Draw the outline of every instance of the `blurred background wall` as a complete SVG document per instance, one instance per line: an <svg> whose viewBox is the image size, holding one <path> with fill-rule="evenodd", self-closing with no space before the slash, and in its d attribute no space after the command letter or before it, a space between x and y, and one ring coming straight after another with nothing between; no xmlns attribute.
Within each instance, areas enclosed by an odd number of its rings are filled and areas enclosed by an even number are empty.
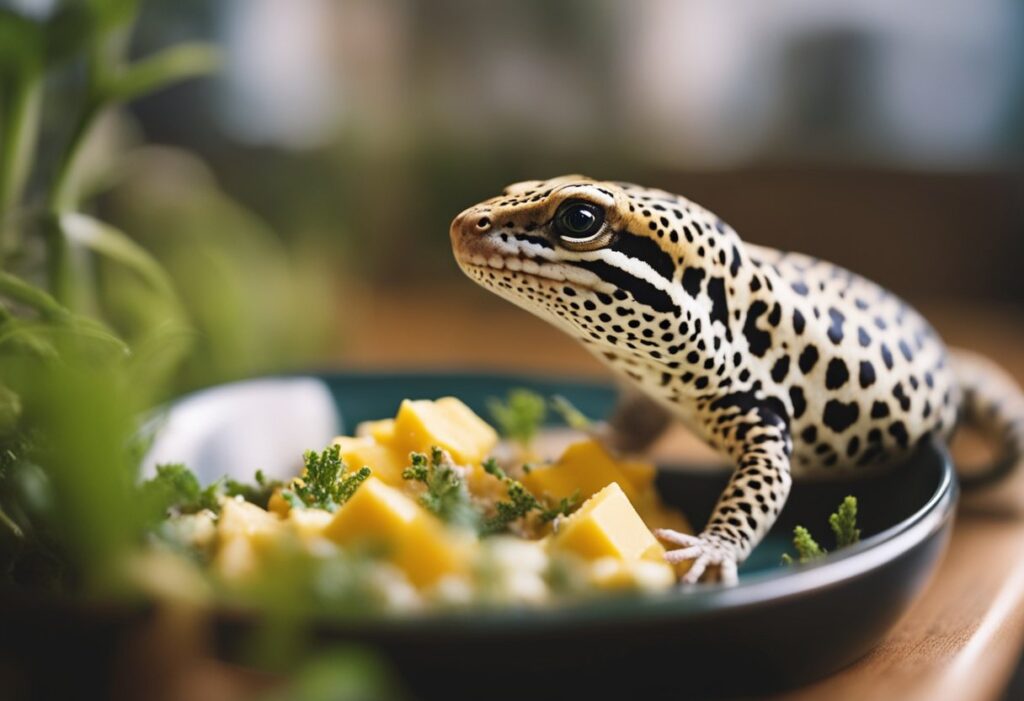
<svg viewBox="0 0 1024 701"><path fill-rule="evenodd" d="M999 307L1018 325L1024 293L1024 180L1020 177L1024 118L1024 4L1016 0L938 0L916 2L805 0L497 0L302 0L179 0L149 4L139 47L157 47L181 35L204 34L223 44L228 59L222 75L151 97L133 109L138 126L153 141L185 146L206 160L219 182L291 246L311 248L331 264L340 288L332 301L341 331L330 358L343 360L369 326L364 305L428 296L486 310L500 303L461 279L448 251L447 225L454 214L512 181L573 172L641 182L680 192L715 210L750 241L819 254L874 278L926 308ZM415 324L380 307L376 323Z"/></svg>

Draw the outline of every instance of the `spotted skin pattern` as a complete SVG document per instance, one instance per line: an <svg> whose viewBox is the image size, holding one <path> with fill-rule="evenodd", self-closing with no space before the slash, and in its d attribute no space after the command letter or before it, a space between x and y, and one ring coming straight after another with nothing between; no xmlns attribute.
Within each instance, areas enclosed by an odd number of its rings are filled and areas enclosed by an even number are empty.
<svg viewBox="0 0 1024 701"><path fill-rule="evenodd" d="M451 224L451 240L458 265L475 282L565 330L634 387L684 423L737 466L704 531L697 537L660 531L660 538L683 547L668 554L672 561L693 560L687 580L715 575L735 582L735 570L771 527L787 499L793 476L847 475L880 469L902 460L922 439L951 437L964 395L944 344L927 322L896 296L858 275L822 260L745 243L716 215L682 196L629 184L568 176L513 185L503 194L463 211ZM602 228L591 240L566 239L558 218L564 208L582 203L603 216ZM1018 405L1007 424L1020 442L1023 411Z"/></svg>

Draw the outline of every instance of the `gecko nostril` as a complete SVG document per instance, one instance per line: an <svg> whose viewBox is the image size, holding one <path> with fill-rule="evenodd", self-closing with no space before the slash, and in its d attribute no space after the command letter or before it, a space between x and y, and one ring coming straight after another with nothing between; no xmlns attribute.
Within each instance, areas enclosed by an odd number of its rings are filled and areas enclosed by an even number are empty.
<svg viewBox="0 0 1024 701"><path fill-rule="evenodd" d="M476 223L476 226L479 230L484 231L490 228L491 224L491 220L485 216L479 219Z"/></svg>

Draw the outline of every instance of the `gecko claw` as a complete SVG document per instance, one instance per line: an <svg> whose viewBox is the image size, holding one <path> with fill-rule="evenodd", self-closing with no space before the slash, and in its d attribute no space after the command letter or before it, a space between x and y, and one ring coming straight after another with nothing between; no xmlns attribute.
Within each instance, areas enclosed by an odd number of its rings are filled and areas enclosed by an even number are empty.
<svg viewBox="0 0 1024 701"><path fill-rule="evenodd" d="M715 576L704 576L714 573L719 581L728 586L735 585L738 581L738 564L734 550L728 545L704 536L694 536L667 529L656 529L653 533L658 539L683 547L667 551L665 555L666 561L673 565L692 560L692 565L680 581L685 584L695 584L701 581L711 581Z"/></svg>

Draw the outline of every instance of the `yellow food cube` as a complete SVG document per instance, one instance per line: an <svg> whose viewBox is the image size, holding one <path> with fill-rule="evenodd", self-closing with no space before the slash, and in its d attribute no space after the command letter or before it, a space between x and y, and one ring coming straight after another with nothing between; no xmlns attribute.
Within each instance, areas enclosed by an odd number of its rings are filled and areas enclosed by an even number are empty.
<svg viewBox="0 0 1024 701"><path fill-rule="evenodd" d="M325 529L331 522L334 514L321 509L293 509L289 512L286 522L298 536L304 540L308 540L323 537Z"/></svg>
<svg viewBox="0 0 1024 701"><path fill-rule="evenodd" d="M446 575L461 572L466 562L463 544L454 534L448 532L443 524L403 493L371 476L359 487L355 493L336 513L324 532L326 537L344 546L356 543L378 544L384 546L391 561L405 572L411 582L419 587L430 586Z"/></svg>
<svg viewBox="0 0 1024 701"><path fill-rule="evenodd" d="M387 443L391 442L394 436L395 424L395 419L383 419L375 421L366 421L359 424L356 428L355 436L360 437L368 437L379 443Z"/></svg>
<svg viewBox="0 0 1024 701"><path fill-rule="evenodd" d="M656 468L653 463L646 461L623 460L617 463L620 468L637 491L642 491L649 488L653 488L654 481L656 476Z"/></svg>
<svg viewBox="0 0 1024 701"><path fill-rule="evenodd" d="M259 545L266 544L279 536L283 529L282 521L278 516L251 503L237 498L228 498L223 502L217 528L219 538L224 539L235 537L243 537Z"/></svg>
<svg viewBox="0 0 1024 701"><path fill-rule="evenodd" d="M456 462L462 464L477 463L484 459L497 443L498 437L494 429L485 422L463 403L454 397L445 397L435 401L425 400L403 400L395 419L393 436L389 443L394 448L405 453L412 451L424 452L436 445L448 451Z"/></svg>
<svg viewBox="0 0 1024 701"><path fill-rule="evenodd" d="M364 466L370 467L374 476L393 486L401 486L404 482L401 475L404 468L408 466L408 456L386 445L382 445L370 436L358 437L341 436L334 439L333 444L340 446L339 455L350 471L357 470Z"/></svg>
<svg viewBox="0 0 1024 701"><path fill-rule="evenodd" d="M589 560L605 557L612 557L626 561L644 559L663 561L664 550L637 513L618 484L612 483L593 496L563 522L551 538L550 547L571 552Z"/></svg>
<svg viewBox="0 0 1024 701"><path fill-rule="evenodd" d="M287 516L291 508L290 504L285 500L281 493L282 489L275 489L268 501L268 511L274 513L283 518Z"/></svg>
<svg viewBox="0 0 1024 701"><path fill-rule="evenodd" d="M218 544L214 565L223 577L230 579L237 579L248 575L256 569L260 553L271 546L276 539L280 537L284 527L282 520L275 515L251 503L232 498L223 502L217 528Z"/></svg>
<svg viewBox="0 0 1024 701"><path fill-rule="evenodd" d="M541 494L555 500L570 497L579 490L580 499L587 499L611 483L618 483L631 501L636 498L637 490L632 480L607 451L595 440L585 440L571 444L557 461L547 466L535 468L521 480L534 494Z"/></svg>

